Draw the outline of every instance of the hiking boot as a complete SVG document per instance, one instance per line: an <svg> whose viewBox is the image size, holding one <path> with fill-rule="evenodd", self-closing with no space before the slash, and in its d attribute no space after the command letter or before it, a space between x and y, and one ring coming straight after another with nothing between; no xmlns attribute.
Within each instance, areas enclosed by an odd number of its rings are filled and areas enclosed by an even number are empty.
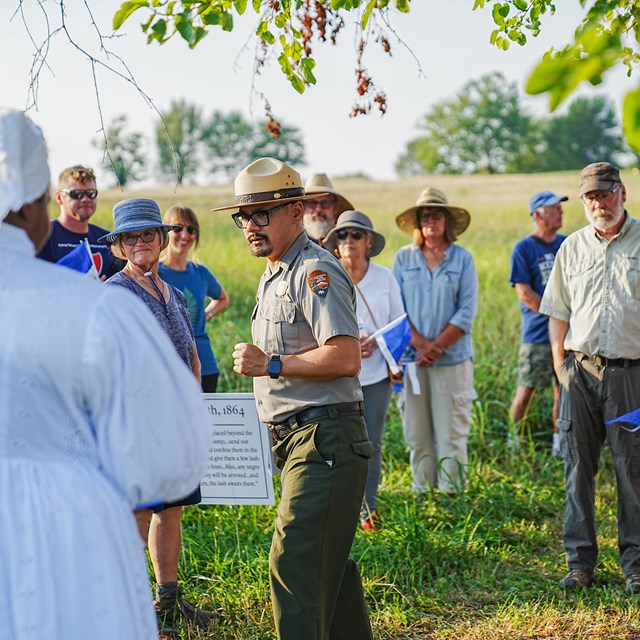
<svg viewBox="0 0 640 640"><path fill-rule="evenodd" d="M636 595L640 594L640 574L634 573L626 576L626 592L631 595Z"/></svg>
<svg viewBox="0 0 640 640"><path fill-rule="evenodd" d="M571 590L579 588L586 588L592 585L593 581L593 572L588 570L572 569L559 583L560 587L566 590Z"/></svg>
<svg viewBox="0 0 640 640"><path fill-rule="evenodd" d="M159 628L161 635L171 635L167 632L176 626L179 626L180 622L186 622L194 625L202 629L207 629L211 624L215 624L220 619L220 614L218 613L199 608L183 598L183 593L181 587L157 598L154 603L157 615Z"/></svg>
<svg viewBox="0 0 640 640"><path fill-rule="evenodd" d="M376 511L373 511L367 515L368 514L362 514L360 519L361 527L364 531L371 532L379 531L381 527L378 521L378 516Z"/></svg>

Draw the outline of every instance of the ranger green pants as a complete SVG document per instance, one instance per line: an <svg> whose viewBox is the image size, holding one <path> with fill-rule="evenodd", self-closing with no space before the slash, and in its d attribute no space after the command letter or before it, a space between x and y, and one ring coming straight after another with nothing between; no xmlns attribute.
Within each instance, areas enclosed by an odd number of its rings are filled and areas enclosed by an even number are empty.
<svg viewBox="0 0 640 640"><path fill-rule="evenodd" d="M370 640L372 634L358 569L349 555L358 521L372 449L362 416L357 412L322 418L309 424L292 425L293 433L273 447L281 470L282 493L269 558L271 594L276 631L280 640Z"/></svg>

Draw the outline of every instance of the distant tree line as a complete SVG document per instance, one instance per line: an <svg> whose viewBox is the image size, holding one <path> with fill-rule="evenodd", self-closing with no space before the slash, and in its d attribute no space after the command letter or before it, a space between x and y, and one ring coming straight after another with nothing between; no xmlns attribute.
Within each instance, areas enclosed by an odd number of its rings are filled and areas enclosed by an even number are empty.
<svg viewBox="0 0 640 640"><path fill-rule="evenodd" d="M467 83L453 99L443 100L425 114L419 125L422 135L408 143L405 151L394 165L398 175L496 173L504 173L576 170L595 160L614 161L619 154L629 151L623 143L621 127L612 103L603 96L577 98L570 104L566 114L543 118L534 118L523 108L516 84L508 82L502 73L493 73Z"/></svg>
<svg viewBox="0 0 640 640"><path fill-rule="evenodd" d="M146 136L139 132L129 131L127 117L123 115L116 117L107 125L104 136L93 141L94 146L103 152L103 168L114 176L116 182L122 186L141 180L155 172L163 180L180 184L195 181L197 177L203 178L231 180L243 167L260 157L267 156L275 157L294 165L305 165L305 150L300 131L295 127L280 123L278 137L274 137L263 123L252 123L239 112L224 113L216 110L207 118L199 107L182 100L172 102L170 107L155 124L155 144L157 152L157 166L149 160L149 145Z"/></svg>

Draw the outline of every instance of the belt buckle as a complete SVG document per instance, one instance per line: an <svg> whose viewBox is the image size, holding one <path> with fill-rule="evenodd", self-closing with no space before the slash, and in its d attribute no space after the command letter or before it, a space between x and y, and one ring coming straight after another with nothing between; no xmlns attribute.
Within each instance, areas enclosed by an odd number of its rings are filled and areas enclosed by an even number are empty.
<svg viewBox="0 0 640 640"><path fill-rule="evenodd" d="M601 367L606 365L606 358L597 354L592 357L592 360L596 365Z"/></svg>

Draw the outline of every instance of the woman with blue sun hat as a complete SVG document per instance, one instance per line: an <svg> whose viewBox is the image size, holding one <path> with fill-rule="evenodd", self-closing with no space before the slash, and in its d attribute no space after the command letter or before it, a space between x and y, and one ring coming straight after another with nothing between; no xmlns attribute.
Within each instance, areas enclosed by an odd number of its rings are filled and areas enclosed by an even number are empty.
<svg viewBox="0 0 640 640"><path fill-rule="evenodd" d="M114 230L98 240L111 244L111 251L116 257L126 260L124 268L106 281L107 285L124 287L137 296L146 304L169 337L181 358L200 383L200 367L187 302L184 294L161 279L158 274L158 263L161 251L168 246L170 231L178 229L178 225L164 224L158 204L153 199L133 198L117 202L113 209ZM183 506L201 503L201 494L199 485L191 494L179 501L146 506L135 511L141 536L147 541L157 584L157 597L155 603L160 633L166 635L178 635L176 628L182 621L204 629L217 619L218 614L198 608L183 598L177 582L177 574L181 545L181 519Z"/></svg>

